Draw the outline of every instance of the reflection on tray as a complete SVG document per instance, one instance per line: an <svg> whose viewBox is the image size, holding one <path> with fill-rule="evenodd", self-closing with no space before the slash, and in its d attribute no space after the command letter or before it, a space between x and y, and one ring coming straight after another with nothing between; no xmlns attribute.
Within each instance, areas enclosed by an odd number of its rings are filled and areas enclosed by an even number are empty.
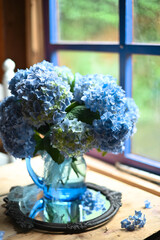
<svg viewBox="0 0 160 240"><path fill-rule="evenodd" d="M110 208L110 201L106 199L106 197L101 192L91 189L87 188L85 193L80 200L71 201L67 202L63 202L50 200L43 197L43 192L35 185L32 185L24 187L16 187L9 193L8 198L11 201L16 201L19 203L20 209L25 215L37 220L44 222L53 223L76 223L91 220L102 215L104 213Z"/></svg>

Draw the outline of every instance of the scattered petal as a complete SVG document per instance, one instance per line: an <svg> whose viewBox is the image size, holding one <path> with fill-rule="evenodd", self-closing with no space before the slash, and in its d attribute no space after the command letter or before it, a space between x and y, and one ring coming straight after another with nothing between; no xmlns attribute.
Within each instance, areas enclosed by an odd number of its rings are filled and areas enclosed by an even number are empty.
<svg viewBox="0 0 160 240"><path fill-rule="evenodd" d="M142 212L140 211L135 211L135 215L134 216L130 216L127 218L121 221L121 228L125 228L126 230L131 231L135 230L135 229L144 227L144 226L146 222L146 219L144 214L142 217Z"/></svg>
<svg viewBox="0 0 160 240"><path fill-rule="evenodd" d="M150 201L147 200L143 203L145 203L145 208L149 208L147 209L152 208Z"/></svg>
<svg viewBox="0 0 160 240"><path fill-rule="evenodd" d="M0 231L0 240L2 240L5 233L4 231Z"/></svg>

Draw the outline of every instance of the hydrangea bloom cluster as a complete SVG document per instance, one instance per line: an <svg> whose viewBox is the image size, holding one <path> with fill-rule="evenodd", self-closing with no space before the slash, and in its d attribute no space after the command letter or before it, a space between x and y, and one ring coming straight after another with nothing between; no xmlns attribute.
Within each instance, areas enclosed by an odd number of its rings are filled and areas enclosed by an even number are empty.
<svg viewBox="0 0 160 240"><path fill-rule="evenodd" d="M1 137L3 141L4 147L8 153L9 152L12 155L18 158L23 158L29 156L33 156L33 155L35 148L36 143L33 136L34 136L34 131L33 127L29 124L23 116L22 113L22 107L20 102L13 96L12 96L3 101L3 102L0 106L0 137Z"/></svg>
<svg viewBox="0 0 160 240"><path fill-rule="evenodd" d="M63 81L67 81L65 82L70 83L74 80L74 76L73 74L69 68L65 66L60 67L58 66L54 66L54 64L46 61L44 60L41 62L33 65L33 68L31 65L30 69L34 71L39 68L40 70L45 71L49 71L53 72L54 71L57 75L63 79Z"/></svg>
<svg viewBox="0 0 160 240"><path fill-rule="evenodd" d="M97 85L106 83L106 84L110 82L110 81L116 85L116 80L111 76L105 75L107 76L100 74L93 74L82 76L81 74L77 73L75 75L75 79L74 96L75 100L81 103L82 103L82 99L80 99L84 96L84 92L89 89L91 88L95 88Z"/></svg>
<svg viewBox="0 0 160 240"><path fill-rule="evenodd" d="M74 92L74 96L80 103L84 102L85 106L89 109L94 112L99 112L100 116L100 119L95 119L93 122L93 126L95 137L97 140L97 147L103 151L117 153L124 151L124 141L131 135L135 132L135 123L137 122L138 114L138 109L132 98L126 98L123 89L117 85L115 80L110 76L105 76L101 74L97 74L95 75L87 75L85 76L77 75Z"/></svg>
<svg viewBox="0 0 160 240"><path fill-rule="evenodd" d="M23 109L22 109L24 117L30 121L34 126L39 127L45 123L50 124L54 121L55 123L62 120L65 115L65 108L69 105L72 98L72 94L70 91L70 87L68 83L58 76L56 72L52 69L52 64L44 62L33 66L29 70L27 69L25 74L20 72L18 71L15 76L10 82L10 87L11 91L16 97L22 101ZM26 77L22 77L22 73Z"/></svg>
<svg viewBox="0 0 160 240"><path fill-rule="evenodd" d="M89 215L93 213L93 211L100 211L105 212L106 210L105 202L100 192L94 192L87 189L85 193L83 194L82 199L82 208L86 215Z"/></svg>
<svg viewBox="0 0 160 240"><path fill-rule="evenodd" d="M87 108L94 112L99 112L101 116L102 115L107 112L109 112L115 114L120 111L122 106L123 106L125 97L124 92L121 87L119 87L113 79L108 76L107 79L104 75L102 79L100 78L100 80L96 74L95 82L93 86L91 82L91 84L88 89L85 90L81 99L85 104Z"/></svg>
<svg viewBox="0 0 160 240"><path fill-rule="evenodd" d="M136 131L135 123L137 122L138 114L138 109L133 99L129 98L124 98L124 103L121 107L121 108L117 113L105 112L98 120L94 120L93 124L95 133L96 133L96 138L99 139L99 148L105 151L109 152L118 153L123 151L124 149L124 144L125 140L129 138L129 136L133 135Z"/></svg>
<svg viewBox="0 0 160 240"><path fill-rule="evenodd" d="M0 135L4 144L5 150L14 156L19 158L33 155L40 150L45 150L52 158L55 154L57 163L61 163L65 158L76 157L84 153L93 148L101 149L101 151L117 153L122 152L124 148L124 141L135 132L135 127L138 117L138 109L132 98L126 98L123 89L117 85L116 81L113 77L100 74L94 74L83 76L77 73L74 75L68 67L60 67L46 61L42 61L25 70L19 70L11 80L9 84L9 88L13 96L6 99L0 105Z"/></svg>
<svg viewBox="0 0 160 240"><path fill-rule="evenodd" d="M69 120L67 117L63 122L59 124L54 126L52 129L52 133L51 142L53 146L54 147L59 149L62 154L66 157L76 157L81 155L86 152L93 147L94 140L94 136L92 130L92 129L89 124L84 123L80 121L78 121L75 117L73 120Z"/></svg>
<svg viewBox="0 0 160 240"><path fill-rule="evenodd" d="M144 227L144 226L146 222L146 220L145 216L144 214L143 216L141 211L135 211L135 215L134 216L130 216L127 218L121 221L121 228L125 228L126 230L131 231L135 230L136 228L140 228Z"/></svg>

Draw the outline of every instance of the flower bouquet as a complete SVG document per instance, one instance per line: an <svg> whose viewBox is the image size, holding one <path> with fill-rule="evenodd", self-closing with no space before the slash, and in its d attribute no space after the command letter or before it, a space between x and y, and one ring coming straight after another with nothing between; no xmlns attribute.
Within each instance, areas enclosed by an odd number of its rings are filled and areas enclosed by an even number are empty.
<svg viewBox="0 0 160 240"><path fill-rule="evenodd" d="M59 187L60 190L59 195L62 201L68 201L67 196L69 196L69 200L77 200L86 190L84 182L85 172L85 163L82 155L94 147L104 155L108 152L119 153L124 150L124 143L135 131L135 127L138 117L138 109L133 99L125 97L125 91L118 85L113 77L100 74L94 74L83 76L79 73L73 74L69 68L56 66L46 61L32 65L29 69L23 70L18 70L13 78L10 80L9 85L12 95L4 100L0 105L0 134L5 150L16 158L25 158L28 162L28 169L32 178L44 190L44 194L47 199L52 199L57 197L55 190ZM42 155L45 160L44 180L37 177L31 169L29 159L39 153ZM69 189L73 189L69 193Z"/></svg>

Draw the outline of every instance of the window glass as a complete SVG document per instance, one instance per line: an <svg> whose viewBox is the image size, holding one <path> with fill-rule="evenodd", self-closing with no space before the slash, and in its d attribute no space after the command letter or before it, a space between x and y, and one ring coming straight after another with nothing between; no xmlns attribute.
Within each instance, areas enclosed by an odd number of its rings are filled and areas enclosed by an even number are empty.
<svg viewBox="0 0 160 240"><path fill-rule="evenodd" d="M118 9L118 0L101 0L97 1L89 0L57 0L58 10L57 14L58 22L58 40L81 41L107 41L118 42L118 26L119 22Z"/></svg>
<svg viewBox="0 0 160 240"><path fill-rule="evenodd" d="M119 63L118 65L119 58L118 54L103 53L91 52L70 51L58 51L57 56L58 54L58 62L60 66L64 65L70 68L74 74L75 73L78 72L83 75L90 74L94 74L99 73L108 75L112 75L114 78L118 79L119 67Z"/></svg>
<svg viewBox="0 0 160 240"><path fill-rule="evenodd" d="M133 58L133 96L140 110L140 116L139 120L137 124L138 131L134 136L132 142L132 152L140 155L160 161L160 67L159 69L160 63L160 56L150 56L134 55Z"/></svg>
<svg viewBox="0 0 160 240"><path fill-rule="evenodd" d="M119 52L121 55L120 60L122 65L127 74L132 74L132 70L127 62L128 54L128 48L130 48L132 54L132 48L125 43L123 48L118 50L117 46L112 48L114 53L107 52L108 48L103 53L97 51L103 42L119 42L119 27L124 29L124 25L119 26L119 8L118 1L123 8L125 3L128 11L127 20L127 32L131 33L129 38L133 36L133 46L138 43L151 44L160 44L160 21L159 0L132 0L134 1L104 0L95 1L93 0L49 0L57 4L51 12L56 12L53 19L58 21L51 21L50 29L53 37L50 43L54 45L55 41L59 41L56 47L57 55L52 53L51 58L53 62L58 60L60 66L64 65L69 67L73 73L78 72L84 75L94 73L99 73L111 75L119 80ZM132 137L131 150L132 153L152 159L160 161L160 106L160 56L148 55L132 55L133 63L133 86L128 79L121 79L121 82L125 81L125 84L128 91L132 90L133 97L140 110L140 117L137 124L138 132ZM86 46L93 41L97 41L96 52L78 51L78 43L73 51L67 50L64 44L64 50L57 50L63 48L63 41L69 41L66 43L74 47L74 41L81 41ZM145 54L150 50L149 46L145 49ZM130 23L133 22L133 29ZM120 75L123 76L123 71Z"/></svg>
<svg viewBox="0 0 160 240"><path fill-rule="evenodd" d="M134 15L133 20L134 24L133 39L134 42L155 43L160 43L160 1L158 0L134 0Z"/></svg>

